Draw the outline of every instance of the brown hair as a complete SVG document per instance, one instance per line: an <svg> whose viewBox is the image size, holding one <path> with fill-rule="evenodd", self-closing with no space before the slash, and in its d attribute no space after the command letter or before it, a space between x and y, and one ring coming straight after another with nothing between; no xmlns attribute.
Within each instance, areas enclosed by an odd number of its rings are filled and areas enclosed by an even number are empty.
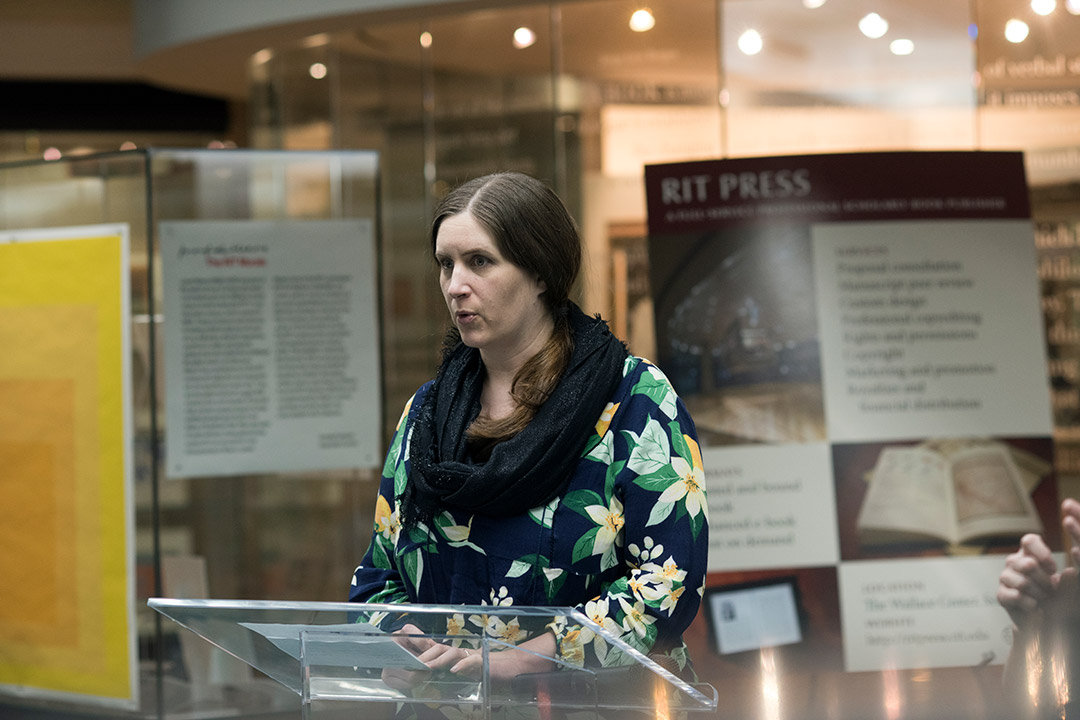
<svg viewBox="0 0 1080 720"><path fill-rule="evenodd" d="M554 332L543 348L523 365L514 378L511 394L517 406L512 414L500 420L478 417L467 432L477 457L486 458L494 445L515 435L527 425L558 383L568 363L573 347L573 339L567 315L570 291L580 270L582 260L581 239L572 217L558 196L545 183L520 173L505 172L473 179L452 190L436 207L429 237L433 256L440 226L445 219L468 212L491 236L501 254L519 268L540 278L547 286L542 298L554 321ZM461 338L451 326L447 346L457 345Z"/></svg>

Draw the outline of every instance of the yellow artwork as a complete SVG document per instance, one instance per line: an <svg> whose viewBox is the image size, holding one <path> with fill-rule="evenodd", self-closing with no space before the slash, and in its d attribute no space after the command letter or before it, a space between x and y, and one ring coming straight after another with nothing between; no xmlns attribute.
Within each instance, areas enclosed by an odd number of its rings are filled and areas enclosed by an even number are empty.
<svg viewBox="0 0 1080 720"><path fill-rule="evenodd" d="M39 231L34 241L5 242L0 236L0 579L0 683L28 693L73 694L123 706L135 705L132 568L128 487L130 435L127 414L126 238L113 225L106 236L52 239L47 231Z"/></svg>

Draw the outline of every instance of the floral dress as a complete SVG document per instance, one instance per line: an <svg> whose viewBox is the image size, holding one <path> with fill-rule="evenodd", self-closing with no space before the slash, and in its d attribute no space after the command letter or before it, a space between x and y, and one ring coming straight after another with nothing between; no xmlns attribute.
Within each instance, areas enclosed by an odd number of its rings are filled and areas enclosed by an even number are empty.
<svg viewBox="0 0 1080 720"><path fill-rule="evenodd" d="M692 420L662 371L646 361L631 355L624 364L622 381L597 423L564 495L517 517L499 518L445 511L435 517L432 527L419 526L409 534L400 526L396 501L407 481L413 415L429 386L422 387L405 408L387 455L376 508L373 539L361 565L355 571L348 599L355 602L490 605L574 606L613 635L672 670L683 671L689 663L681 636L696 614L703 594L708 542L707 509L701 456ZM600 635L583 626L563 621L533 629L525 622L459 614L431 632L468 636L488 635L515 644L547 630L555 631L559 658L570 665L600 667L625 663Z"/></svg>

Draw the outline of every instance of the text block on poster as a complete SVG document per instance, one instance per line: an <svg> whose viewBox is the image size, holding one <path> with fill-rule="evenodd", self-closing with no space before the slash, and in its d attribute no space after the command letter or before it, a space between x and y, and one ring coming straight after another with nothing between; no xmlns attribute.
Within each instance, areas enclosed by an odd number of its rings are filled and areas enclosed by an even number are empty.
<svg viewBox="0 0 1080 720"><path fill-rule="evenodd" d="M167 474L171 477L228 475L378 467L380 459L380 356L374 228L370 220L298 221L171 222L161 224L161 247L164 277Z"/></svg>
<svg viewBox="0 0 1080 720"><path fill-rule="evenodd" d="M754 569L809 567L836 564L839 556L830 452L827 444L810 444L775 446L757 445L707 449L703 453L709 505L710 537L709 572Z"/></svg>
<svg viewBox="0 0 1080 720"><path fill-rule="evenodd" d="M811 229L820 331L827 430L830 440L848 442L953 435L1049 435L1051 427L1045 346L1040 317L1039 295L1031 223L1023 220L952 220L819 224Z"/></svg>
<svg viewBox="0 0 1080 720"><path fill-rule="evenodd" d="M994 595L1003 560L999 555L968 558L934 558L849 562L840 565L839 577L846 670L854 672L906 668L959 667L1004 662L1012 639L1012 623Z"/></svg>

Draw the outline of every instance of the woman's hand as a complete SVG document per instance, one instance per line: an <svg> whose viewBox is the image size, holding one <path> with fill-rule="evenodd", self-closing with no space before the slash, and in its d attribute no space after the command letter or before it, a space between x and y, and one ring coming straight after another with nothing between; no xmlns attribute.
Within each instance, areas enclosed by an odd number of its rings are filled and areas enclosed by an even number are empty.
<svg viewBox="0 0 1080 720"><path fill-rule="evenodd" d="M489 650L488 657L490 678L494 682L509 681L521 674L551 671L554 667L553 659L557 650L555 636L549 631L514 648ZM481 677L483 665L482 649L466 651L465 656L452 664L448 669L453 673L476 679ZM451 653L443 653L441 657Z"/></svg>
<svg viewBox="0 0 1080 720"><path fill-rule="evenodd" d="M431 671L413 670L402 668L391 667L382 669L381 678L387 686L397 690L406 691L419 685L431 677ZM401 646L418 656L435 644L429 637L423 637L424 633L416 625L407 624L393 633L394 639Z"/></svg>
<svg viewBox="0 0 1080 720"><path fill-rule="evenodd" d="M1063 528L1070 542L1070 559L1074 569L1080 568L1080 501L1068 497L1062 504Z"/></svg>
<svg viewBox="0 0 1080 720"><path fill-rule="evenodd" d="M437 642L428 637L416 625L408 624L393 633L396 642L415 654L420 661L427 665L430 671L420 671L397 668L383 669L382 677L388 686L400 690L408 690L429 679L432 671L441 670L478 680L482 676L483 662L482 649L449 645ZM556 651L556 642L553 634L548 632L514 648L489 651L489 666L490 676L493 681L508 681L521 674L548 671L553 668L552 659Z"/></svg>
<svg viewBox="0 0 1080 720"><path fill-rule="evenodd" d="M1067 578L1071 583L1080 565L1080 502L1070 498L1062 503L1062 528L1071 541L1070 556L1073 567L1059 571L1048 546L1043 538L1036 534L1028 534L1022 537L1019 550L1007 557L1005 567L999 578L997 601L1005 608L1013 622L1019 630L1026 631L1037 621L1047 600L1055 595L1063 579Z"/></svg>
<svg viewBox="0 0 1080 720"><path fill-rule="evenodd" d="M1058 571L1050 550L1041 536L1036 534L1027 534L1022 537L1019 550L1007 556L1005 567L999 577L997 600L1008 613L1015 626L1022 631L1028 629L1038 616L1040 606L1053 592L1058 582Z"/></svg>

